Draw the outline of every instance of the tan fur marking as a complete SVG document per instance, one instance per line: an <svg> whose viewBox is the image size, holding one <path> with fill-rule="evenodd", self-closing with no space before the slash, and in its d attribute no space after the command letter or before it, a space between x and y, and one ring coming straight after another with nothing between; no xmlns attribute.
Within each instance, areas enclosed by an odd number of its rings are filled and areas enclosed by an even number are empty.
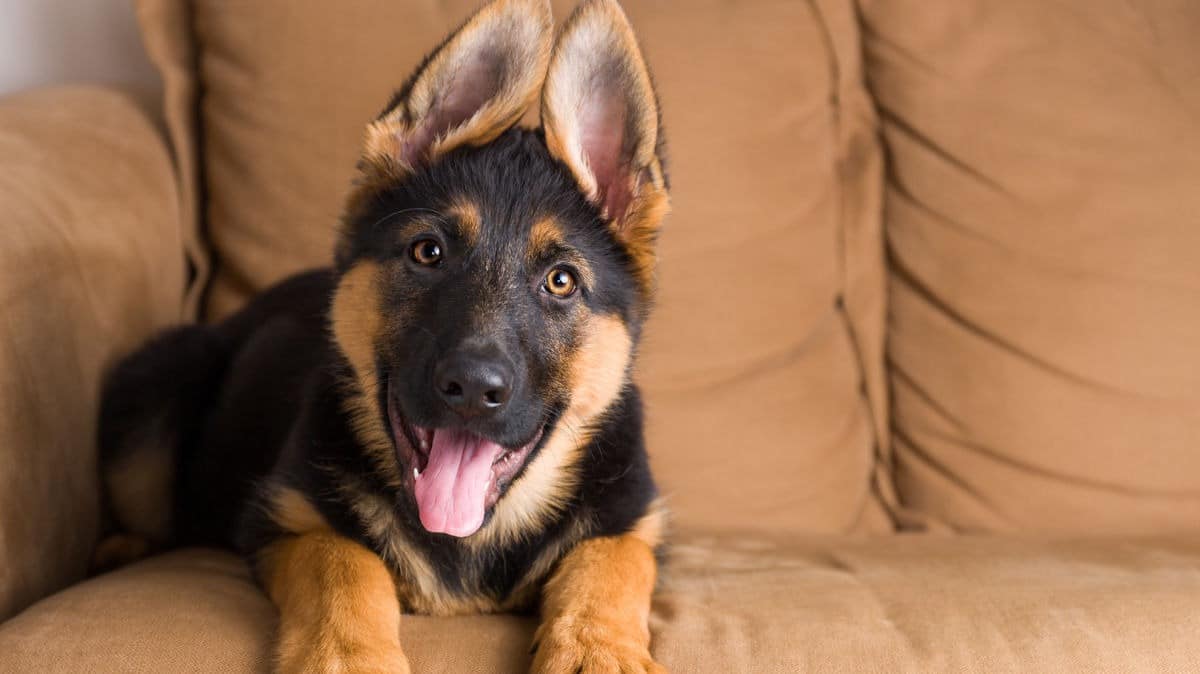
<svg viewBox="0 0 1200 674"><path fill-rule="evenodd" d="M661 224L670 211L670 200L665 188L652 187L644 190L636 196L630 204L629 211L622 228L626 232L622 238L634 265L634 272L644 295L649 296L656 288L657 250L657 238Z"/></svg>
<svg viewBox="0 0 1200 674"><path fill-rule="evenodd" d="M382 475L394 486L399 486L401 478L394 456L390 435L376 403L379 385L374 364L375 350L383 331L383 310L380 289L382 271L377 263L372 261L360 261L343 275L335 291L331 312L332 331L336 343L350 363L356 379L347 387L342 405L350 418L353 429Z"/></svg>
<svg viewBox="0 0 1200 674"><path fill-rule="evenodd" d="M651 595L655 584L657 571L652 547L636 536L624 536L590 539L581 543L565 556L544 588L542 603L542 620L535 637L537 649L532 671L539 673L610 671L665 672L652 658L649 652L650 635L648 624Z"/></svg>
<svg viewBox="0 0 1200 674"><path fill-rule="evenodd" d="M652 549L656 549L664 541L668 524L668 512L663 499L659 498L652 502L648 508L646 514L642 516L628 534L644 542Z"/></svg>
<svg viewBox="0 0 1200 674"><path fill-rule="evenodd" d="M590 317L584 329L582 343L574 359L569 378L572 394L572 401L565 416L589 423L595 421L597 416L608 408L621 391L627 380L632 354L632 339L625 323L618 316L601 314Z"/></svg>
<svg viewBox="0 0 1200 674"><path fill-rule="evenodd" d="M478 242L482 226L482 218L477 205L466 201L459 201L448 209L448 213L456 218L458 226L458 232L469 245L473 245Z"/></svg>
<svg viewBox="0 0 1200 674"><path fill-rule="evenodd" d="M273 521L286 531L293 534L302 534L306 533L331 530L329 524L305 495L290 487L279 487L274 489L269 497L270 515Z"/></svg>
<svg viewBox="0 0 1200 674"><path fill-rule="evenodd" d="M451 87L461 59L466 55L484 50L502 54L509 60L503 64L506 80L493 98L485 104L467 121L434 140L426 154L429 159L434 159L460 146L479 146L488 143L517 122L537 96L546 71L551 46L552 24L548 3L543 0L498 0L484 6L436 53L417 77L406 100L368 127L364 153L368 157L399 158L406 139L420 132L420 125L433 110L441 95Z"/></svg>
<svg viewBox="0 0 1200 674"><path fill-rule="evenodd" d="M466 540L473 546L506 545L539 528L551 517L562 510L578 486L578 463L580 452L590 439L599 416L615 401L626 382L632 351L632 340L624 323L616 316L594 315L588 321L583 332L583 338L569 374L571 402L545 445L520 477L497 504L490 524Z"/></svg>
<svg viewBox="0 0 1200 674"><path fill-rule="evenodd" d="M324 532L285 537L268 546L259 557L259 569L268 593L281 613L277 645L278 671L311 673L350 672L409 672L409 666L399 644L400 609L393 580L382 560L366 548L337 534Z"/></svg>
<svg viewBox="0 0 1200 674"><path fill-rule="evenodd" d="M372 379L370 386L374 387L374 352L382 327L380 294L378 288L381 272L379 265L373 261L364 260L358 262L343 275L335 291L332 307L332 329L337 343L362 381L367 374Z"/></svg>
<svg viewBox="0 0 1200 674"><path fill-rule="evenodd" d="M531 228L529 239L527 243L526 259L535 259L553 247L563 245L565 241L562 229L557 221L547 216L535 222Z"/></svg>

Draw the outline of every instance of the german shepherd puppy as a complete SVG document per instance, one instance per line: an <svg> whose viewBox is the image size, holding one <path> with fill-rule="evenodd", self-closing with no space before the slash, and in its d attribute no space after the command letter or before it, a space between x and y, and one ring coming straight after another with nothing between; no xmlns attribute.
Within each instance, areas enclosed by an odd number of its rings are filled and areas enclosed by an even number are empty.
<svg viewBox="0 0 1200 674"><path fill-rule="evenodd" d="M656 235L669 206L657 101L631 27L615 0L585 0L555 39L545 0L496 0L485 6L430 54L367 130L359 175L346 204L332 267L282 281L218 326L186 326L162 335L117 366L106 383L99 439L112 533L96 553L107 560L180 543L230 545L243 552L281 614L277 651L279 670L287 672L408 672L397 628L402 611L440 615L541 608L533 668L537 672L660 672L649 653L648 615L664 521L644 451L640 397L630 377L636 344L652 298ZM540 93L542 128L533 131L515 126Z"/></svg>

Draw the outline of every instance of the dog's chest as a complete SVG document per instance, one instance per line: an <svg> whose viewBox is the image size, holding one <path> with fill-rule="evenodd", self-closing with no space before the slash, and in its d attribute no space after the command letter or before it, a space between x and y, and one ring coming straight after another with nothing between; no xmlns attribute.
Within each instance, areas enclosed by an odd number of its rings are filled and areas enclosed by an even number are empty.
<svg viewBox="0 0 1200 674"><path fill-rule="evenodd" d="M467 542L435 550L406 544L403 538L389 538L385 555L397 582L397 591L403 605L410 612L434 615L449 615L517 611L534 607L542 586L564 549L561 541L549 541L543 546L525 549L477 547Z"/></svg>
<svg viewBox="0 0 1200 674"><path fill-rule="evenodd" d="M352 506L377 552L387 563L396 581L398 597L406 610L413 613L436 615L454 615L519 611L534 607L542 585L559 559L581 536L580 527L571 527L563 534L506 542L481 538L445 541L435 546L415 538L385 498L365 498L360 494Z"/></svg>

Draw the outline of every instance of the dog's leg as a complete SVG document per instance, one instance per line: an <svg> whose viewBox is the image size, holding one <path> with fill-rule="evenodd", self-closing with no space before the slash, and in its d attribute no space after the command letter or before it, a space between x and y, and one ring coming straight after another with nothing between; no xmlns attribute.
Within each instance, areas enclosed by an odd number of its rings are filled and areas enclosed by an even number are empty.
<svg viewBox="0 0 1200 674"><path fill-rule="evenodd" d="M411 671L399 642L400 607L393 578L383 562L377 555L354 541L327 531L285 537L263 549L258 566L264 585L280 612L280 623L277 638L277 671L285 674L338 672L406 674Z"/></svg>
<svg viewBox="0 0 1200 674"><path fill-rule="evenodd" d="M536 653L532 671L538 674L631 672L663 674L665 670L652 659L649 649L648 615L657 571L653 545L636 531L622 536L597 538L582 542L564 557L543 590L542 621L535 638Z"/></svg>

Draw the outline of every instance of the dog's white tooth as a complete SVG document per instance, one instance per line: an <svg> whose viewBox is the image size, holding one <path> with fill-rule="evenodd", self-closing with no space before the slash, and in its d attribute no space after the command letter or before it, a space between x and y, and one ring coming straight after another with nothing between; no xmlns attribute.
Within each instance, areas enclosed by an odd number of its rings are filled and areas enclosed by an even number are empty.
<svg viewBox="0 0 1200 674"><path fill-rule="evenodd" d="M420 472L417 467L413 466L413 472L414 478L419 478L420 476Z"/></svg>

